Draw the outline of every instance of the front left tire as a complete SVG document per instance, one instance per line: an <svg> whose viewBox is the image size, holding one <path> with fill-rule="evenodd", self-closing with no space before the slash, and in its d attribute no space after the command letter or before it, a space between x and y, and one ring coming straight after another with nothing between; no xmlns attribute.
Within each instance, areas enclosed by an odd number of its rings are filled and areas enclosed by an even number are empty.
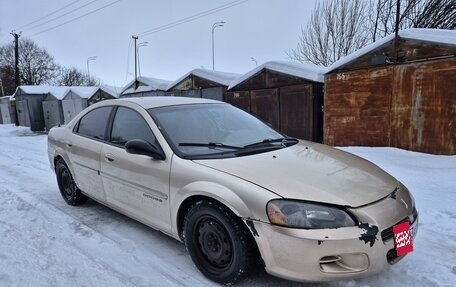
<svg viewBox="0 0 456 287"><path fill-rule="evenodd" d="M84 203L88 200L88 197L83 194L77 186L69 169L63 159L59 159L56 164L55 170L58 184L60 192L63 198L68 205L75 206L80 205Z"/></svg>
<svg viewBox="0 0 456 287"><path fill-rule="evenodd" d="M195 265L205 276L214 281L223 284L233 284L245 278L254 268L256 263L258 263L255 246L252 238L242 221L224 206L217 202L206 200L195 203L189 210L184 220L183 229L183 237L185 245Z"/></svg>

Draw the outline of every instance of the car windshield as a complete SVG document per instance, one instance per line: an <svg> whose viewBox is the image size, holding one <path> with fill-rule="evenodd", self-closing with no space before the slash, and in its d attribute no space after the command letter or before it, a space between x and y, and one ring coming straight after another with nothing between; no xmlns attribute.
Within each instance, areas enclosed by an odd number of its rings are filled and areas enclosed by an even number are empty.
<svg viewBox="0 0 456 287"><path fill-rule="evenodd" d="M251 154L254 149L256 153L284 147L285 147L284 141L288 141L284 136L253 116L239 109L227 104L191 104L156 108L150 109L149 112L155 121L177 155L186 158L208 158L227 157Z"/></svg>

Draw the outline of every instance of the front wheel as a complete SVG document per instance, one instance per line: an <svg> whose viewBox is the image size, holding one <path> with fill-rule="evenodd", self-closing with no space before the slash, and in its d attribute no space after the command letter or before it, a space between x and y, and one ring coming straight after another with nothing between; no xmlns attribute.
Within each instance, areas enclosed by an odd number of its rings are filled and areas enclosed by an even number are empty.
<svg viewBox="0 0 456 287"><path fill-rule="evenodd" d="M191 207L184 220L183 235L185 245L194 263L203 274L210 279L219 283L226 284L231 284L239 281L246 277L253 268L256 260L254 243L249 233L238 218L219 203L210 201L200 201Z"/></svg>
<svg viewBox="0 0 456 287"><path fill-rule="evenodd" d="M86 202L88 198L81 192L74 181L69 169L65 163L62 159L57 161L55 170L56 172L57 180L60 192L63 198L67 204L74 206L80 205Z"/></svg>

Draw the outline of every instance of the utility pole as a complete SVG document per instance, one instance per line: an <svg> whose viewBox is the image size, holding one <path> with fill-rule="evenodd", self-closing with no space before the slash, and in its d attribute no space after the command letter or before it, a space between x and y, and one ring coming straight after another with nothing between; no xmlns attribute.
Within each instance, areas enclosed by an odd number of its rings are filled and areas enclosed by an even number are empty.
<svg viewBox="0 0 456 287"><path fill-rule="evenodd" d="M20 87L19 69L19 41L18 39L20 35L12 31L11 34L12 35L14 36L15 46L15 83L16 89L19 85Z"/></svg>
<svg viewBox="0 0 456 287"><path fill-rule="evenodd" d="M396 12L395 28L394 47L394 63L397 63L398 59L399 40L399 31L400 11L400 7L401 1L397 1Z"/></svg>
<svg viewBox="0 0 456 287"><path fill-rule="evenodd" d="M10 34L14 36L15 44L15 89L16 90L19 85L20 87L19 68L19 34L18 34L13 31ZM19 126L19 121L18 117L17 112L14 114L15 125L18 126ZM15 100L14 102L14 106L16 104Z"/></svg>
<svg viewBox="0 0 456 287"><path fill-rule="evenodd" d="M138 87L137 74L137 42L138 36L132 36L133 40L134 38L135 55L135 91Z"/></svg>

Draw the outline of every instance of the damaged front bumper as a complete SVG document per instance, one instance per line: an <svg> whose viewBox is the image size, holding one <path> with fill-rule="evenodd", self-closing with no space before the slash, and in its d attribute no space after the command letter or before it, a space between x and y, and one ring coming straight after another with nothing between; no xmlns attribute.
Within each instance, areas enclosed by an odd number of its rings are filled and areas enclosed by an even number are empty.
<svg viewBox="0 0 456 287"><path fill-rule="evenodd" d="M413 228L412 233L416 231L416 227L418 223L418 217L413 200L406 189L402 192L398 192L397 197L389 197L370 205L350 210L358 219L360 223L356 226L331 229L297 229L277 226L262 222L250 221L249 226L251 230L253 225L255 232L254 236L265 264L266 271L275 276L295 281L312 282L319 282L366 277L382 271L405 257L396 255L392 231L392 226L404 221L409 221Z"/></svg>

